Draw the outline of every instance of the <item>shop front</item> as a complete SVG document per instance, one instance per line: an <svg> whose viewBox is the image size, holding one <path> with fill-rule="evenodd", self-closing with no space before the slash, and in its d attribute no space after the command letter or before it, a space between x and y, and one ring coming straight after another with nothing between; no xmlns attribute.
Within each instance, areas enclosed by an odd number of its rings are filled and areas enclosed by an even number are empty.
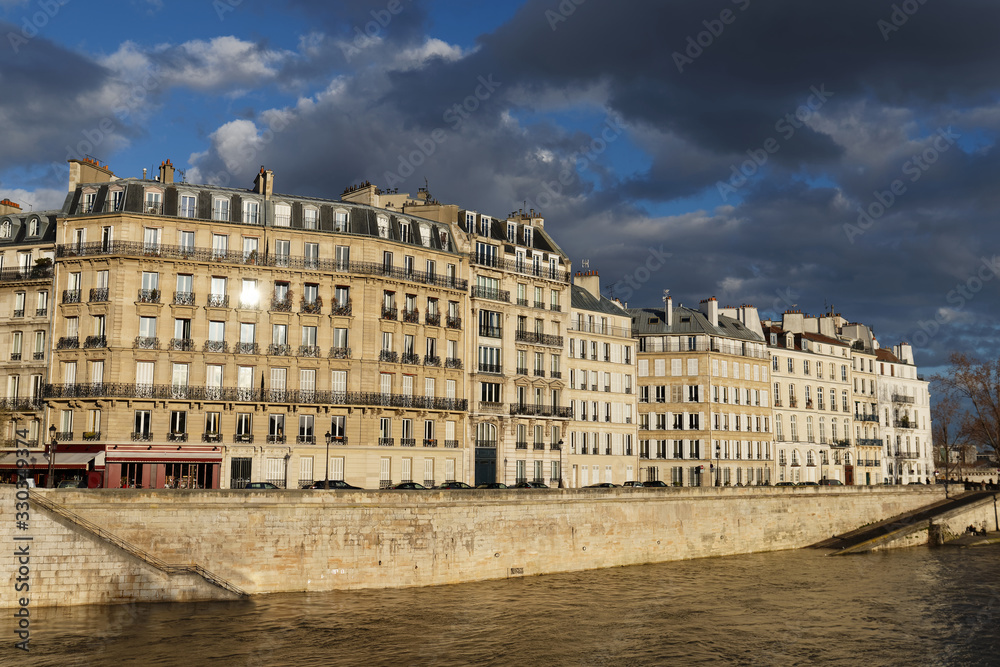
<svg viewBox="0 0 1000 667"><path fill-rule="evenodd" d="M56 451L53 468L54 488L64 481L75 481L91 488L98 488L104 485L105 453L102 445L64 445L60 444ZM29 450L28 456L19 457L16 452L8 452L0 455L0 478L6 483L15 483L19 475L23 473L24 477L33 481L36 487L48 487L49 452L40 450ZM18 458L23 459L26 465L18 467Z"/></svg>
<svg viewBox="0 0 1000 667"><path fill-rule="evenodd" d="M196 489L219 488L222 453L219 448L207 445L175 446L137 445L129 443L113 445L107 450L107 461L106 486L110 488L151 488Z"/></svg>

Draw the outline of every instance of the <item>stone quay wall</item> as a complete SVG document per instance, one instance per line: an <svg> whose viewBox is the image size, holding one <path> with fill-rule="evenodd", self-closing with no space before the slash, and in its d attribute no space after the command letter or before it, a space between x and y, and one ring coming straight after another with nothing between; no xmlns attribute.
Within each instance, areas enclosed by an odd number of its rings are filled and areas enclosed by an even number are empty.
<svg viewBox="0 0 1000 667"><path fill-rule="evenodd" d="M943 487L874 487L738 488L391 491L99 490L32 490L163 562L198 565L249 594L436 585L804 547L828 537L935 502L944 497ZM142 560L99 537L89 529L32 504L29 530L16 529L14 487L0 487L0 534L11 553L17 537L31 536L31 606L41 606L158 600L231 599L234 594L193 577L165 577ZM0 607L16 607L18 565L8 556L0 594Z"/></svg>

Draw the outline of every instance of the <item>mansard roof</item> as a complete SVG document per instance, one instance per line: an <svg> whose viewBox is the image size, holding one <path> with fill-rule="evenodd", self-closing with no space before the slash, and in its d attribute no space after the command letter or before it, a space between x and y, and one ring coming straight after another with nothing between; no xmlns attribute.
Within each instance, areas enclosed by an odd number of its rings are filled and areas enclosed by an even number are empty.
<svg viewBox="0 0 1000 667"><path fill-rule="evenodd" d="M697 310L681 306L673 307L671 327L666 325L663 309L647 308L631 308L627 311L632 317L634 335L655 335L706 334L756 342L764 342L763 338L743 325L739 320L720 314L718 316L718 326L713 326L705 315Z"/></svg>

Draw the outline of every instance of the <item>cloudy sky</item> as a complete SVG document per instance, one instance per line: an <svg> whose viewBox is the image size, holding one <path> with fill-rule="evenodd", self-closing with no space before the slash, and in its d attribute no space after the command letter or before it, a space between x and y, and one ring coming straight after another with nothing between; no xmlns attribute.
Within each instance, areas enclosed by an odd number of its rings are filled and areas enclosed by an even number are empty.
<svg viewBox="0 0 1000 667"><path fill-rule="evenodd" d="M693 0L675 1L537 0L472 3L455 0L169 0L133 0L99 3L76 0L0 0L0 194L36 208L58 207L65 193L67 157L90 154L126 177L171 158L189 181L249 186L260 164L274 170L279 192L337 198L346 185L364 180L414 193L427 180L435 198L501 217L525 205L543 210L547 228L573 259L600 271L607 292L636 305L657 305L664 289L689 306L713 294L724 304L754 303L767 316L793 307L816 314L832 306L850 320L870 323L884 347L905 339L915 345L918 364L932 371L952 350L997 355L1000 228L996 223L1000 73L1000 3L986 0L843 0L821 3L786 0Z"/></svg>

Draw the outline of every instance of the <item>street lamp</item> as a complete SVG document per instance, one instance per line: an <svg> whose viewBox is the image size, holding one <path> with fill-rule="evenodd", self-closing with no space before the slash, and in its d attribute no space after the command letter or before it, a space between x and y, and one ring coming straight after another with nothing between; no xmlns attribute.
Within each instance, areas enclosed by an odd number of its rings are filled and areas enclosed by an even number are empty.
<svg viewBox="0 0 1000 667"><path fill-rule="evenodd" d="M331 431L326 431L326 461L325 486L326 490L329 490L329 449L332 437Z"/></svg>
<svg viewBox="0 0 1000 667"><path fill-rule="evenodd" d="M715 446L716 453L715 480L715 486L720 486L721 468L721 446L717 443Z"/></svg>
<svg viewBox="0 0 1000 667"><path fill-rule="evenodd" d="M561 438L558 442L559 450L559 473L558 488L565 488L563 480L564 472L562 462L563 456L562 451L564 442Z"/></svg>
<svg viewBox="0 0 1000 667"><path fill-rule="evenodd" d="M55 459L58 443L56 435L57 431L55 425L50 425L48 430L50 438L49 451L49 459L48 472L46 484L46 488L54 488L54 467Z"/></svg>

